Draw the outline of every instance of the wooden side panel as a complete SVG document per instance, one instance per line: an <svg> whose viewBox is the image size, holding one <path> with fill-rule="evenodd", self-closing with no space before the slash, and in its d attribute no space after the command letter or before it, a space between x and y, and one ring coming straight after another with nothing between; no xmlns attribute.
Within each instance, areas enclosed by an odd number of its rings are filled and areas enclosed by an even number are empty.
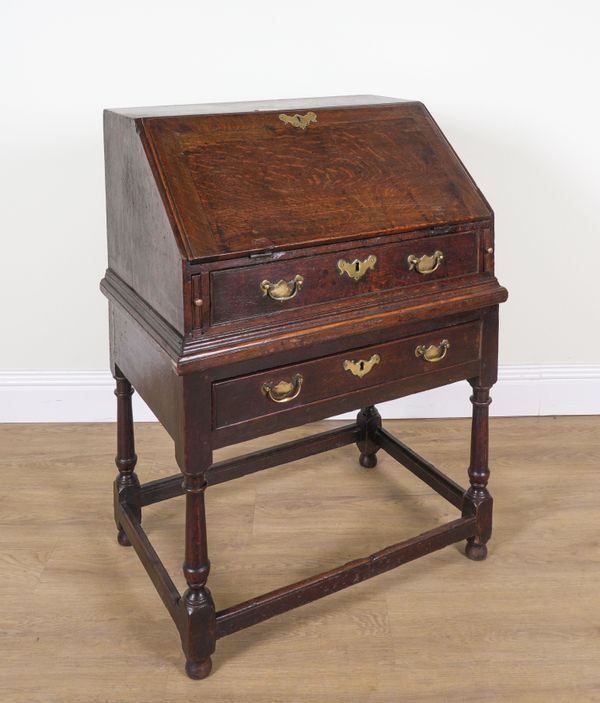
<svg viewBox="0 0 600 703"><path fill-rule="evenodd" d="M173 439L178 443L181 435L181 419L183 403L181 378L177 376L172 359L146 331L126 312L117 304L109 302L110 319L111 366L116 364L154 413Z"/></svg>
<svg viewBox="0 0 600 703"><path fill-rule="evenodd" d="M104 117L108 257L109 267L144 299L171 325L180 332L184 333L183 263L174 234L134 121L106 110Z"/></svg>

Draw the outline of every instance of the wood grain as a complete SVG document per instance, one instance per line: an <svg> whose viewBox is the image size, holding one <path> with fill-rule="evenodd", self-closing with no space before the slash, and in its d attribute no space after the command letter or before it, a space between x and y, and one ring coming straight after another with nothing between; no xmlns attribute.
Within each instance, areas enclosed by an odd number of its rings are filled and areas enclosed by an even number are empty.
<svg viewBox="0 0 600 703"><path fill-rule="evenodd" d="M0 697L4 703L120 703L140 700L165 703L200 697L212 703L321 703L327 701L462 703L583 703L600 700L599 579L600 417L491 419L491 466L496 507L494 535L486 563L466 561L457 544L394 571L221 640L213 659L217 674L197 685L182 673L178 634L144 570L130 550L116 547L110 493L115 431L113 425L0 425L1 512L0 517ZM454 518L456 511L382 451L376 470L359 469L354 445L288 466L212 487L207 495L212 564L209 585L219 609L333 566ZM469 420L387 422L388 429L464 486L469 458ZM181 591L183 497L145 508L144 527ZM165 477L175 471L171 441L159 424L138 424L139 477L144 481ZM272 437L217 451L219 461L270 446ZM332 422L286 431L286 440L335 426Z"/></svg>
<svg viewBox="0 0 600 703"><path fill-rule="evenodd" d="M401 102L396 104L319 110L317 122L303 132L279 120L279 111L255 113L142 118L141 126L153 152L177 226L186 241L190 259L196 260L257 251L287 249L312 243L350 239L441 224L475 221L491 217L491 210L424 106L416 102Z"/></svg>
<svg viewBox="0 0 600 703"><path fill-rule="evenodd" d="M340 396L353 395L353 407L364 407L360 391L387 384L393 380L431 374L453 366L479 360L481 340L481 324L479 320L467 324L441 328L427 333L379 345L347 350L342 355L333 355L290 366L286 366L217 383L213 387L215 430L237 424L252 419L290 411L324 400L337 400ZM303 382L297 398L285 404L276 403L261 391L263 384L274 384L283 380L290 382L298 373L302 376ZM450 347L445 358L435 363L429 363L415 355L415 349L421 345L439 345L446 337L450 342ZM356 376L344 367L344 361L349 360L356 363L369 360L375 353L381 360L363 377Z"/></svg>
<svg viewBox="0 0 600 703"><path fill-rule="evenodd" d="M231 632L319 598L458 541L469 540L470 559L484 559L491 530L491 497L487 492L488 467L487 394L495 379L497 363L497 305L507 297L493 275L493 212L422 103L369 101L315 109L309 130L301 129L300 117L283 119L278 105L262 111L222 111L133 117L121 111L105 112L109 269L100 287L109 299L111 364L117 381L118 439L115 517L121 546L133 545L179 627L189 677L198 679L208 676L218 630ZM471 487L461 502L462 516L383 543L345 559L346 565L271 591L217 611L208 584L211 567L205 494L215 449L359 408L357 441L360 466L375 468L379 419L370 405L465 379L474 386L473 437L469 475ZM182 569L188 589L180 596L144 527L139 524L142 493L133 470L136 460L130 402L131 383L173 438L185 494L185 556ZM303 259L312 263L296 308L277 316L256 297L271 285L255 278L284 276ZM376 248L378 264L361 288L334 268L352 249ZM457 505L452 482L424 460L390 439L410 468ZM437 250L438 269L428 283L407 264ZM256 452L238 462L216 464L227 473L260 469ZM305 454L306 442L273 450L293 462ZM170 478L153 494L174 495ZM443 347L443 358L425 355Z"/></svg>
<svg viewBox="0 0 600 703"><path fill-rule="evenodd" d="M164 208L149 162L146 158L142 142L133 122L109 111L104 112L104 124L108 261L110 268L118 274L126 284L137 291L162 316L182 334L184 330L184 310L182 304L182 291L183 285L180 243L174 238L168 215L168 209ZM154 283L158 278L161 282L160 288Z"/></svg>
<svg viewBox="0 0 600 703"><path fill-rule="evenodd" d="M218 270L210 274L211 313L213 324L265 315L287 317L291 310L321 303L346 299L352 300L370 293L378 294L392 289L415 286L427 286L434 282L478 273L480 253L479 231L472 230L456 234L418 239L410 242L343 249L334 252L284 261ZM292 280L297 273L304 279L301 289L295 297L283 303L265 296L259 285L262 281ZM436 271L423 275L410 268L407 261L409 255L431 255L437 250L444 252L444 260ZM359 280L352 279L346 274L341 275L337 264L341 259L348 262L361 261L372 255L377 257L376 265Z"/></svg>

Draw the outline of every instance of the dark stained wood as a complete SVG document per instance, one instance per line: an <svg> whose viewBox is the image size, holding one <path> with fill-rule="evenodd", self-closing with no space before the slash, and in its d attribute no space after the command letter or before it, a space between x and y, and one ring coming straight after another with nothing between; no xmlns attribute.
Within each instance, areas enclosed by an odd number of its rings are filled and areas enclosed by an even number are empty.
<svg viewBox="0 0 600 703"><path fill-rule="evenodd" d="M193 294L194 322L189 348L210 344L232 334L248 337L256 330L264 336L264 331L257 328L269 327L271 333L278 328L290 328L297 334L308 320L331 319L334 312L336 321L355 317L357 309L366 310L373 309L381 311L403 307L405 302L436 297L444 300L450 291L459 291L468 285L470 292L483 284L494 283L496 292L500 290L494 278L493 254L487 252L488 247L493 249L493 237L488 222L445 225L407 232L374 236L368 240L368 248L364 243L323 245L273 252L263 252L240 259L216 261L202 264L190 264L189 270L196 290ZM328 299L307 306L298 304L297 297L284 302L280 305L285 314L278 314L262 307L255 316L228 321L221 320L217 325L211 324L211 295L210 276L232 269L239 271L265 264L286 264L296 270L311 259L320 260L326 255L334 257L336 271L338 260L344 256L353 260L352 252L358 250L376 252L380 249L398 247L411 242L415 251L419 239L424 253L435 251L440 237L454 234L475 236L478 241L476 270L464 275L442 276L443 266L430 275L413 274L421 281L372 292L362 292L356 297L338 297L339 288L335 288ZM456 254L450 257L456 266Z"/></svg>
<svg viewBox="0 0 600 703"><path fill-rule="evenodd" d="M324 573L284 587L218 612L217 617L217 638L222 637L350 586L423 556L450 544L470 537L475 529L475 519L466 517L458 519L402 542L392 545L364 558L358 559Z"/></svg>
<svg viewBox="0 0 600 703"><path fill-rule="evenodd" d="M212 324L216 324L263 315L283 317L292 310L333 300L354 299L359 296L409 286L426 286L432 282L478 273L480 248L478 232L473 230L456 234L419 239L405 243L339 249L333 253L238 268L231 268L212 272L210 278ZM263 281L293 280L298 273L305 280L295 298L281 302L264 295L259 285ZM438 250L444 252L444 258L438 269L424 276L408 266L408 255L431 255ZM351 279L346 273L341 274L337 264L340 259L350 262L366 260L370 256L378 257L375 265L358 280Z"/></svg>
<svg viewBox="0 0 600 703"><path fill-rule="evenodd" d="M149 406L173 439L177 439L180 428L181 382L173 367L169 353L164 349L165 343L159 344L155 342L156 336L147 326L139 324L134 315L129 314L125 308L112 301L109 307L109 318L111 345L111 356L113 363L118 357L120 368L127 368L127 376L137 392Z"/></svg>
<svg viewBox="0 0 600 703"><path fill-rule="evenodd" d="M233 459L215 463L208 470L206 476L208 485L214 485L260 471L278 466L320 453L348 445L357 440L360 431L356 424L352 424L324 432L248 454ZM182 474L178 474L143 484L140 489L142 507L184 494Z"/></svg>
<svg viewBox="0 0 600 703"><path fill-rule="evenodd" d="M206 585L210 569L210 562L208 556L204 495L207 483L204 475L185 474L184 485L186 497L186 525L185 556L183 571L188 587L182 598L182 605L185 615L185 626L181 632L183 649L186 656L186 672L190 678L201 679L208 675L212 667L210 656L215 650L216 631L215 606L210 592Z"/></svg>
<svg viewBox="0 0 600 703"><path fill-rule="evenodd" d="M181 472L178 474L148 482L141 485L141 499L143 507L185 494Z"/></svg>
<svg viewBox="0 0 600 703"><path fill-rule="evenodd" d="M469 362L438 369L391 381L381 386L366 387L348 395L334 397L274 414L268 414L246 422L217 429L213 433L213 447L218 448L286 429L297 425L324 419L339 413L354 411L357 407L372 405L462 380L476 374L479 366L478 359Z"/></svg>
<svg viewBox="0 0 600 703"><path fill-rule="evenodd" d="M353 394L357 404L362 405L358 391L412 376L431 374L450 367L478 360L480 349L480 322L474 322L469 324L441 328L432 332L384 344L358 349L349 349L341 355L335 355L213 384L213 399L215 410L215 429L236 425L251 419L279 413L289 413L293 408L302 407L327 399ZM277 383L282 380L290 382L298 373L303 377L302 388L296 399L284 404L276 403L263 393L261 389L265 383ZM439 345L446 338L451 344L445 358L438 362L428 363L414 354L419 345ZM357 362L370 360L376 354L380 359L366 375L361 378L344 369L344 362L348 360Z"/></svg>
<svg viewBox="0 0 600 703"><path fill-rule="evenodd" d="M175 237L149 162L145 154L144 145L134 122L110 111L104 111L104 129L108 249L109 266L125 283L135 290L180 333L184 333L183 278L182 250ZM154 284L158 278L161 282L160 289Z"/></svg>
<svg viewBox="0 0 600 703"><path fill-rule="evenodd" d="M473 411L471 439L471 459L468 471L470 486L464 496L463 509L463 515L477 515L477 533L467 541L466 554L469 558L477 561L485 559L487 555L487 542L491 536L493 500L487 488L490 473L488 465L488 428L489 406L491 402L489 395L489 388L474 385L471 400Z"/></svg>
<svg viewBox="0 0 600 703"><path fill-rule="evenodd" d="M381 417L377 409L373 406L367 406L358 413L357 422L360 432L357 444L360 453L359 458L359 464L365 468L374 468L377 463L377 459L376 454L380 447L377 438L377 433L381 428L382 422Z"/></svg>
<svg viewBox="0 0 600 703"><path fill-rule="evenodd" d="M375 440L381 448L447 500L457 508L463 508L465 490L459 485L441 472L433 465L384 429L378 428Z"/></svg>
<svg viewBox="0 0 600 703"><path fill-rule="evenodd" d="M453 151L448 146L426 109L419 103L404 102L387 105L318 110L316 122L303 131L280 121L279 111L254 113L141 118L142 128L151 148L180 233L186 242L190 259L218 258L224 254L240 254L371 236L384 232L406 231L434 224L475 221L490 217L491 211Z"/></svg>
<svg viewBox="0 0 600 703"><path fill-rule="evenodd" d="M134 547L178 627L190 678L207 677L217 638L387 570L464 538L468 558L484 559L491 530L492 500L488 490L488 394L497 377L498 306L508 295L494 274L494 222L489 205L423 105L373 95L295 101L115 110L105 112L106 177L109 268L100 286L109 301L110 358L117 385L118 475L114 495L119 541ZM463 512L458 520L348 564L217 613L208 585L210 567L204 497L209 486L356 442L361 466L372 469L381 448ZM474 388L469 487L466 491L383 429L376 403L466 379ZM184 493L186 507L183 570L188 588L181 597L141 528L141 508ZM171 435L181 474L140 486L137 478L131 401L133 386ZM214 449L351 410L360 410L355 424L213 464ZM290 300L276 301L264 296L259 283L291 280L303 276L302 288ZM409 269L408 255L429 255L442 250L444 259L435 271L421 274ZM338 260L362 261L372 255L378 260L358 281L339 271ZM451 344L443 358L425 360L415 349L440 344L444 338ZM293 126L309 111L316 115L306 129ZM345 361L362 373L352 374Z"/></svg>
<svg viewBox="0 0 600 703"><path fill-rule="evenodd" d="M145 335L149 335L169 356L163 364L180 374L189 374L208 369L222 376L225 368L236 376L241 365L257 369L264 365L264 357L274 359L274 365L286 363L278 358L292 360L304 358L308 349L322 349L325 354L345 349L349 340L353 348L366 345L373 339L385 341L395 337L409 336L414 328L423 329L433 324L432 320L448 320L451 324L456 318L463 317L470 319L481 316L481 311L505 301L508 292L489 276L466 287L453 288L448 281L447 288L435 291L433 295L413 296L401 295L393 300L388 300L382 295L364 305L358 305L352 310L341 310L332 301L329 314L314 316L287 324L271 323L267 327L243 322L243 328L225 334L182 337L130 288L109 270L101 283L101 289L108 298L126 311L128 318L137 322ZM128 334L114 334L111 346L112 357L122 340L123 353L128 353L126 339ZM144 397L138 384L134 384L139 393Z"/></svg>
<svg viewBox="0 0 600 703"><path fill-rule="evenodd" d="M133 394L133 389L128 379L124 376L119 368L115 367L113 373L116 382L115 395L117 399L117 452L115 460L119 473L114 482L114 512L117 529L117 541L123 546L132 546L120 521L119 510L121 503L128 504L137 521L141 523L141 504L140 483L135 471L137 456L135 452L134 430L131 399Z"/></svg>
<svg viewBox="0 0 600 703"><path fill-rule="evenodd" d="M488 460L489 442L489 422L490 388L497 378L498 337L498 306L486 311L483 319L482 362L480 372L477 378L468 379L474 391L470 399L473 407L471 437L470 463L468 471L470 486L464 496L462 511L464 516L473 515L477 516L477 533L467 541L466 554L470 559L477 561L485 560L487 553L487 544L492 534L492 522L493 500L487 488L490 472Z"/></svg>
<svg viewBox="0 0 600 703"><path fill-rule="evenodd" d="M209 674L212 666L211 655L215 650L216 635L215 606L210 591L206 585L210 569L208 549L205 503L206 477L207 471L212 461L209 426L210 412L210 386L205 375L197 374L179 379L181 391L179 411L180 415L179 434L175 443L176 457L183 475L186 508L185 529L185 553L183 572L188 587L181 599L184 623L180 630L182 645L186 658L186 672L191 679L201 679Z"/></svg>
<svg viewBox="0 0 600 703"><path fill-rule="evenodd" d="M119 520L130 543L135 550L163 602L176 624L180 622L180 594L148 539L136 515L129 505L122 503L118 509Z"/></svg>
<svg viewBox="0 0 600 703"><path fill-rule="evenodd" d="M256 452L232 460L215 463L209 470L207 475L208 485L213 485L256 472L344 446L356 441L358 430L355 424L345 426L301 439L274 446L270 449Z"/></svg>

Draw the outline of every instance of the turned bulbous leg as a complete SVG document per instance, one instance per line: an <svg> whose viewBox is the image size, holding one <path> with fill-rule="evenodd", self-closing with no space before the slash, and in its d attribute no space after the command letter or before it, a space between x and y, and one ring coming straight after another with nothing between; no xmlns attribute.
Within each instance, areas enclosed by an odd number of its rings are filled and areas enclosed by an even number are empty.
<svg viewBox="0 0 600 703"><path fill-rule="evenodd" d="M473 385L473 393L471 400L473 407L471 442L471 458L468 472L470 485L464 496L463 511L463 516L475 516L477 521L476 534L467 540L465 551L467 557L473 561L483 561L487 555L487 543L491 536L492 528L492 514L493 500L487 488L490 473L488 465L489 406L491 402L489 395L489 387Z"/></svg>
<svg viewBox="0 0 600 703"><path fill-rule="evenodd" d="M377 464L377 459L376 454L380 447L376 440L376 432L381 426L381 417L375 406L368 406L360 411L357 416L357 421L360 431L360 435L357 442L357 446L360 452L359 463L363 468L374 468Z"/></svg>
<svg viewBox="0 0 600 703"><path fill-rule="evenodd" d="M120 502L128 502L138 520L141 520L140 485L135 469L137 458L135 451L134 430L131 400L133 393L133 388L127 379L116 366L114 376L116 383L115 393L117 400L117 454L114 460L119 472L114 484L115 520L117 527L117 541L122 546L131 546L130 542L118 521L117 507Z"/></svg>
<svg viewBox="0 0 600 703"><path fill-rule="evenodd" d="M193 679L201 679L208 676L212 667L210 655L214 652L216 640L216 621L214 601L206 584L210 570L210 562L208 558L204 494L207 485L204 474L193 475L187 473L184 478L184 485L186 493L186 544L183 571L188 587L182 598L182 602L186 615L186 625L181 633L183 650L186 656L186 674Z"/></svg>

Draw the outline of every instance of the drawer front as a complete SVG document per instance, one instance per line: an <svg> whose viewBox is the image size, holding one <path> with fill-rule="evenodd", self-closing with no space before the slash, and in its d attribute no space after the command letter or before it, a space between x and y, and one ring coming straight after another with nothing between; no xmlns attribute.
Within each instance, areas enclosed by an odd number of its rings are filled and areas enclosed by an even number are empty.
<svg viewBox="0 0 600 703"><path fill-rule="evenodd" d="M386 343L352 350L347 352L233 379L213 383L214 424L217 429L343 396L357 394L357 407L360 407L360 391L415 376L423 375L479 359L480 351L481 323L477 321L449 327Z"/></svg>
<svg viewBox="0 0 600 703"><path fill-rule="evenodd" d="M348 249L329 253L212 272L210 277L211 285L211 323L217 324L264 315L285 316L286 312L307 306L344 299L476 273L479 271L479 231L469 231L460 233L417 239L406 242Z"/></svg>

